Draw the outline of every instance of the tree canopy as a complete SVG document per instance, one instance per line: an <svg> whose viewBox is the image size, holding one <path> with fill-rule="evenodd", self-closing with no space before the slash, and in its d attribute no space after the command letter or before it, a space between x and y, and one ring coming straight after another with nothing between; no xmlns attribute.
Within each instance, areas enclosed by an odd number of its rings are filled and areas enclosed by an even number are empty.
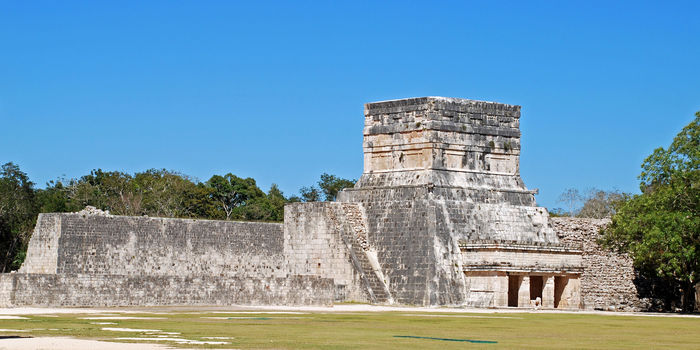
<svg viewBox="0 0 700 350"><path fill-rule="evenodd" d="M317 184L300 188L301 199L305 202L321 201L322 197L327 201L335 201L338 193L343 189L353 187L357 180L344 179L330 174L324 173L320 175L320 179Z"/></svg>
<svg viewBox="0 0 700 350"><path fill-rule="evenodd" d="M643 172L639 175L641 194L632 196L620 205L603 237L603 242L606 246L630 253L637 268L646 273L652 274L678 284L682 290L682 306L685 311L691 311L694 307L694 285L700 281L699 261L700 257L700 111L694 120L681 130L668 148L657 148L642 164Z"/></svg>
<svg viewBox="0 0 700 350"><path fill-rule="evenodd" d="M36 220L37 206L35 198L34 184L29 179L27 175L16 165L12 163L6 163L0 169L0 272L6 272L10 270L19 268L24 258L24 253L33 227Z"/></svg>

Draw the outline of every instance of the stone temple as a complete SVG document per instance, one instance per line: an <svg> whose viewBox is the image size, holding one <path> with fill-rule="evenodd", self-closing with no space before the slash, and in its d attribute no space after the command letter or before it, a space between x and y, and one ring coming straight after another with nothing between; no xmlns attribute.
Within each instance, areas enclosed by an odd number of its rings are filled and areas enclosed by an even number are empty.
<svg viewBox="0 0 700 350"><path fill-rule="evenodd" d="M520 134L519 127L520 107L497 103L438 97L428 97L372 103L365 106L364 153L364 172L354 189L344 191L339 197L340 202L361 204L367 216L369 247L376 247L379 262L388 281L392 298L401 303L427 305L461 304L483 307L525 306L537 297L548 307L578 307L580 296L581 251L562 244L549 226L547 210L536 206L533 191L527 190L519 174Z"/></svg>
<svg viewBox="0 0 700 350"><path fill-rule="evenodd" d="M577 238L564 245L568 232L554 232L546 210L535 205L534 192L526 188L519 174L520 136L520 106L445 97L422 97L365 104L364 151L364 172L355 186L340 192L337 201L287 204L283 224L116 216L95 212L41 214L29 245L26 261L18 272L0 275L0 306L237 305L327 305L340 301L429 306L443 305L477 307L531 307L535 302L546 308L586 309L624 306L634 287L608 288L617 275L606 276L605 259L590 259L580 242L594 242L596 238ZM586 264L596 264L596 275L587 275Z"/></svg>

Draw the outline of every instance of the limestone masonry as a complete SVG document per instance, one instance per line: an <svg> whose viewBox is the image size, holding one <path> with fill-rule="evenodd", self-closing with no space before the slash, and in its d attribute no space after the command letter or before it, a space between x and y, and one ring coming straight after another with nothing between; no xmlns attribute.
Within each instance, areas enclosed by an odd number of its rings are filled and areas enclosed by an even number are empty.
<svg viewBox="0 0 700 350"><path fill-rule="evenodd" d="M601 252L593 246L600 222L557 219L552 227L546 209L535 206L534 191L528 190L519 176L520 134L520 107L498 103L439 97L425 97L365 104L364 151L364 172L355 187L340 191L337 202L292 203L285 206L284 224L113 216L98 211L67 214L41 214L30 242L27 258L19 272L0 275L0 306L42 305L87 306L147 305L317 304L326 305L339 301L485 307L542 307L546 308L635 310L641 307L632 283L633 271L628 257Z"/></svg>
<svg viewBox="0 0 700 350"><path fill-rule="evenodd" d="M597 241L600 237L600 230L609 223L610 219L556 218L552 218L550 222L562 241L582 246L583 252L583 262L584 268L581 278L582 306L587 309L593 309L611 311L641 311L649 308L649 300L639 299L637 288L633 282L635 275L632 259L627 255L605 250L598 245Z"/></svg>
<svg viewBox="0 0 700 350"><path fill-rule="evenodd" d="M283 255L283 232L281 224L131 217L74 213L70 214L41 214L30 243L26 260L18 272L0 275L0 302L5 305L70 306L177 305L281 304L331 304L333 281L310 275L288 275Z"/></svg>

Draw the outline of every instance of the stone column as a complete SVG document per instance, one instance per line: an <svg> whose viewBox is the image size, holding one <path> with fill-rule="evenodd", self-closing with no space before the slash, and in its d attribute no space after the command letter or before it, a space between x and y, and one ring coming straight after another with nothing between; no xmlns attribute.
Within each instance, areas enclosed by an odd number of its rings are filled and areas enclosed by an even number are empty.
<svg viewBox="0 0 700 350"><path fill-rule="evenodd" d="M497 272L495 277L494 290L494 301L493 306L498 307L508 307L508 290L509 282L507 274L504 272Z"/></svg>
<svg viewBox="0 0 700 350"><path fill-rule="evenodd" d="M530 307L530 279L528 275L523 275L522 278L518 294L518 307Z"/></svg>
<svg viewBox="0 0 700 350"><path fill-rule="evenodd" d="M542 308L554 308L554 297L555 289L554 276L543 276L544 284L543 288L542 297Z"/></svg>

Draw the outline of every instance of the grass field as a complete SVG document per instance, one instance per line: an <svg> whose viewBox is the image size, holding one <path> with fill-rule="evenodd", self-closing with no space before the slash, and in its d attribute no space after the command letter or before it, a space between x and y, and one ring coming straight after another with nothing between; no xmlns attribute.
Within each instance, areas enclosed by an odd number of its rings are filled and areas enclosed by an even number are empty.
<svg viewBox="0 0 700 350"><path fill-rule="evenodd" d="M685 348L700 349L700 318L629 316L565 313L448 313L426 312L295 312L209 311L169 311L87 314L64 314L22 315L20 320L0 315L0 337L13 336L60 336L126 342L156 342L175 347L198 348L275 349L454 349L477 348L614 348ZM224 343L220 344L197 344L196 341ZM131 340L116 338L139 338ZM145 338L164 340L141 340Z"/></svg>

